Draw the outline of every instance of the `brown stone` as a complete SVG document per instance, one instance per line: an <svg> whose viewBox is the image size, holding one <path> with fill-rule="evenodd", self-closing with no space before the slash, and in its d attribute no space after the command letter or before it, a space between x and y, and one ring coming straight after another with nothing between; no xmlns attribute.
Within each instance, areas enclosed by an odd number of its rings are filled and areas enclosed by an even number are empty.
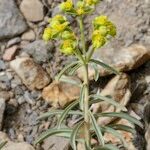
<svg viewBox="0 0 150 150"><path fill-rule="evenodd" d="M5 50L3 57L3 60L8 61L10 61L14 58L18 48L15 44L15 46L13 46Z"/></svg>
<svg viewBox="0 0 150 150"><path fill-rule="evenodd" d="M92 56L96 59L104 62L115 68L116 70L124 72L135 69L142 65L143 64L147 61L150 60L150 48L142 45L136 44L137 45L133 45L127 48L117 49L103 49L95 51L94 56ZM104 68L100 66L99 67L99 72L100 76L106 76L111 74L113 73ZM95 79L94 78L95 71L94 70L90 65L89 70L89 79L91 80ZM83 68L80 68L78 71L78 77L82 79L83 79Z"/></svg>
<svg viewBox="0 0 150 150"><path fill-rule="evenodd" d="M43 69L43 68L34 62L33 59L26 57L21 57L23 58L18 58L10 62L10 64L11 68L15 71L22 80L25 85L31 90L36 89L41 89L45 87L50 81L50 79L48 75Z"/></svg>
<svg viewBox="0 0 150 150"><path fill-rule="evenodd" d="M63 82L59 82L53 81L50 85L44 88L42 94L43 98L53 106L53 107L58 108L62 108L72 101L77 99L79 96L80 92L80 88L75 85L74 85L67 83Z"/></svg>
<svg viewBox="0 0 150 150"><path fill-rule="evenodd" d="M120 74L122 75L118 75L111 79L105 87L101 92L100 95L105 96L111 96L111 98L115 100L123 106L126 106L129 101L131 96L130 87L130 80L128 75L126 74ZM97 103L92 105L92 108L94 113L105 112L119 112L120 110L120 109L104 101ZM103 125L105 125L109 123L115 119L116 118L104 117L100 117L98 120L98 124Z"/></svg>

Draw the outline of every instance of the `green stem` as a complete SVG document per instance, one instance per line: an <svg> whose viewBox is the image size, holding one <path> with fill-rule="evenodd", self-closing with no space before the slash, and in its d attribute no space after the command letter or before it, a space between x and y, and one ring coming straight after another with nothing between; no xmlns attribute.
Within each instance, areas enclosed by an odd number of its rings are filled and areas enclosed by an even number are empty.
<svg viewBox="0 0 150 150"><path fill-rule="evenodd" d="M84 105L84 110L83 108L84 114L84 120L85 124L84 129L85 142L88 147L90 147L91 143L90 138L90 120L88 112L89 108L89 87L88 72L88 64L84 65L84 82L85 86Z"/></svg>
<svg viewBox="0 0 150 150"><path fill-rule="evenodd" d="M95 49L92 47L88 52L86 56L86 62L90 62L89 61L91 58L93 54Z"/></svg>
<svg viewBox="0 0 150 150"><path fill-rule="evenodd" d="M86 55L86 46L85 39L84 30L83 21L83 17L81 15L78 20L79 26L80 26L81 38L82 46L84 55L85 53Z"/></svg>

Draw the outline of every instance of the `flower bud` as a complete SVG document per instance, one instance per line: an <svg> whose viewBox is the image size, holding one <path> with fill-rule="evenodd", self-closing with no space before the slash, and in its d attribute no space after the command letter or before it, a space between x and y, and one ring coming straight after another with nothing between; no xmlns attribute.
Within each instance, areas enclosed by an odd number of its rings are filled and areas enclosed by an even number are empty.
<svg viewBox="0 0 150 150"><path fill-rule="evenodd" d="M60 4L60 8L64 11L72 11L70 10L74 7L73 6L72 0L67 0L67 1Z"/></svg>
<svg viewBox="0 0 150 150"><path fill-rule="evenodd" d="M63 32L62 33L62 39L75 39L75 36L73 32L69 31L65 31Z"/></svg>
<svg viewBox="0 0 150 150"><path fill-rule="evenodd" d="M49 28L45 28L43 36L43 40L46 41L50 40L52 37L52 29L48 27Z"/></svg>

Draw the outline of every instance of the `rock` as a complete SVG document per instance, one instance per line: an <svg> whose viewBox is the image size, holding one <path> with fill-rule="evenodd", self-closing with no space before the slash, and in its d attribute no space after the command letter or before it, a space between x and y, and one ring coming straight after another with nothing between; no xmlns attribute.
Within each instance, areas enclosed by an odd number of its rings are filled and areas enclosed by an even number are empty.
<svg viewBox="0 0 150 150"><path fill-rule="evenodd" d="M3 56L3 60L8 61L12 60L14 58L18 48L15 44L15 46L13 46L5 50L5 52Z"/></svg>
<svg viewBox="0 0 150 150"><path fill-rule="evenodd" d="M44 16L44 7L42 3L38 0L23 0L21 3L20 8L23 14L28 21L36 22L41 21L43 20Z"/></svg>
<svg viewBox="0 0 150 150"><path fill-rule="evenodd" d="M27 103L31 104L31 105L35 104L35 102L31 95L27 90L24 95L24 97Z"/></svg>
<svg viewBox="0 0 150 150"><path fill-rule="evenodd" d="M26 32L22 35L21 39L23 40L32 41L36 40L35 39L35 34L33 30L30 30Z"/></svg>
<svg viewBox="0 0 150 150"><path fill-rule="evenodd" d="M41 63L48 61L51 56L52 56L51 52L53 48L53 44L51 42L45 43L45 42L41 40L39 40L32 42L32 43L25 46L24 45L23 51L27 52L29 54L33 57L36 62Z"/></svg>
<svg viewBox="0 0 150 150"><path fill-rule="evenodd" d="M6 0L0 0L0 29L1 33L0 31L0 39L10 38L20 34L24 32L27 28L27 26L24 20L15 3L14 0L10 0L4 1Z"/></svg>
<svg viewBox="0 0 150 150"><path fill-rule="evenodd" d="M145 137L147 145L146 144L146 149L149 150L150 148L150 125L149 125L146 130Z"/></svg>
<svg viewBox="0 0 150 150"><path fill-rule="evenodd" d="M0 141L10 141L10 140L7 135L6 133L0 131Z"/></svg>
<svg viewBox="0 0 150 150"><path fill-rule="evenodd" d="M19 37L15 37L17 38L14 38L8 41L7 46L8 47L12 46L21 42L21 38Z"/></svg>
<svg viewBox="0 0 150 150"><path fill-rule="evenodd" d="M42 147L44 150L50 150L48 149L53 150L69 150L70 148L69 140L62 137L52 136L50 137L49 137L46 139L45 139L43 144Z"/></svg>
<svg viewBox="0 0 150 150"><path fill-rule="evenodd" d="M43 89L42 94L43 99L45 100L53 106L53 107L58 108L62 108L74 100L76 100L79 96L80 92L80 88L75 85L74 85L67 83L63 82L59 82L53 81L51 84Z"/></svg>
<svg viewBox="0 0 150 150"><path fill-rule="evenodd" d="M132 133L124 131L118 130L118 131L122 137L123 137L126 142L129 149L132 150L136 150L136 149L133 144L132 142L133 138L134 138ZM107 131L104 135L104 139L106 143L113 143L111 144L116 145L120 144L121 146L122 142L119 140L121 139L119 139L110 133L107 133ZM124 119L121 119L114 124L125 125L126 125L133 128L133 125L128 121Z"/></svg>
<svg viewBox="0 0 150 150"><path fill-rule="evenodd" d="M11 68L15 71L22 80L25 85L31 90L36 89L41 89L45 87L50 81L50 79L47 74L43 69L42 67L38 65L30 58L26 57L21 57L23 58L18 58L10 62L10 64Z"/></svg>
<svg viewBox="0 0 150 150"><path fill-rule="evenodd" d="M24 142L17 143L11 142L9 142L4 146L3 150L21 150L19 149L26 150L35 150L31 145Z"/></svg>
<svg viewBox="0 0 150 150"><path fill-rule="evenodd" d="M11 92L0 90L0 98L4 99L6 101L13 97L13 93Z"/></svg>
<svg viewBox="0 0 150 150"><path fill-rule="evenodd" d="M124 106L126 106L129 101L131 96L130 87L130 83L129 76L126 74L120 74L122 75L118 75L111 79L105 87L101 92L100 95L105 96L110 96L119 103ZM119 112L120 110L120 109L113 106L113 105L106 103L108 102L102 101L104 102L97 103L92 105L93 112L95 113L106 112ZM98 120L98 124L103 125L105 125L109 123L116 118L100 117Z"/></svg>
<svg viewBox="0 0 150 150"><path fill-rule="evenodd" d="M0 99L0 131L2 127L3 117L5 109L5 100L1 98Z"/></svg>
<svg viewBox="0 0 150 150"><path fill-rule="evenodd" d="M142 45L140 45L136 44L138 45L133 45L127 48L119 49L112 49L108 50L104 49L98 50L94 53L94 58L98 60L100 60L108 64L116 69L116 70L121 71L127 71L132 70L137 68L143 64L150 59L150 49ZM100 76L105 76L113 73L111 73L111 72L103 68L104 67L99 67L99 72ZM92 80L94 79L95 70L91 67L89 67L89 79ZM78 70L78 74L79 78L83 79L83 68L81 68Z"/></svg>
<svg viewBox="0 0 150 150"><path fill-rule="evenodd" d="M5 66L4 60L3 62L0 58L0 71L6 69L6 64Z"/></svg>

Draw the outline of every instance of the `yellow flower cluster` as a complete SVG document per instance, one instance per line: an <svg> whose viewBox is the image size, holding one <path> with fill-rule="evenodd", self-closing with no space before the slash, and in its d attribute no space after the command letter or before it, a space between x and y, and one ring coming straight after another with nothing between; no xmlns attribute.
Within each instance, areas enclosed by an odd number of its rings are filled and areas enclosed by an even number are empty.
<svg viewBox="0 0 150 150"><path fill-rule="evenodd" d="M74 5L72 1L73 0L66 0L66 1L61 3L60 6L61 10L68 13L75 15L79 15L78 16L86 14L92 11L94 7L100 0L80 0Z"/></svg>
<svg viewBox="0 0 150 150"><path fill-rule="evenodd" d="M92 35L92 43L94 48L99 48L103 46L106 42L108 37L110 36L114 37L116 34L116 28L114 24L110 21L109 21L107 16L99 16L95 18L93 22L94 27L94 31Z"/></svg>
<svg viewBox="0 0 150 150"><path fill-rule="evenodd" d="M55 16L49 20L49 26L44 30L43 39L46 41L48 41L52 39L58 38L62 39L63 42L62 43L60 49L61 47L61 52L63 52L63 53L68 55L73 54L76 47L76 44L77 42L75 34L73 33L69 26L69 22L67 21L66 17L65 17L61 15L57 15Z"/></svg>

